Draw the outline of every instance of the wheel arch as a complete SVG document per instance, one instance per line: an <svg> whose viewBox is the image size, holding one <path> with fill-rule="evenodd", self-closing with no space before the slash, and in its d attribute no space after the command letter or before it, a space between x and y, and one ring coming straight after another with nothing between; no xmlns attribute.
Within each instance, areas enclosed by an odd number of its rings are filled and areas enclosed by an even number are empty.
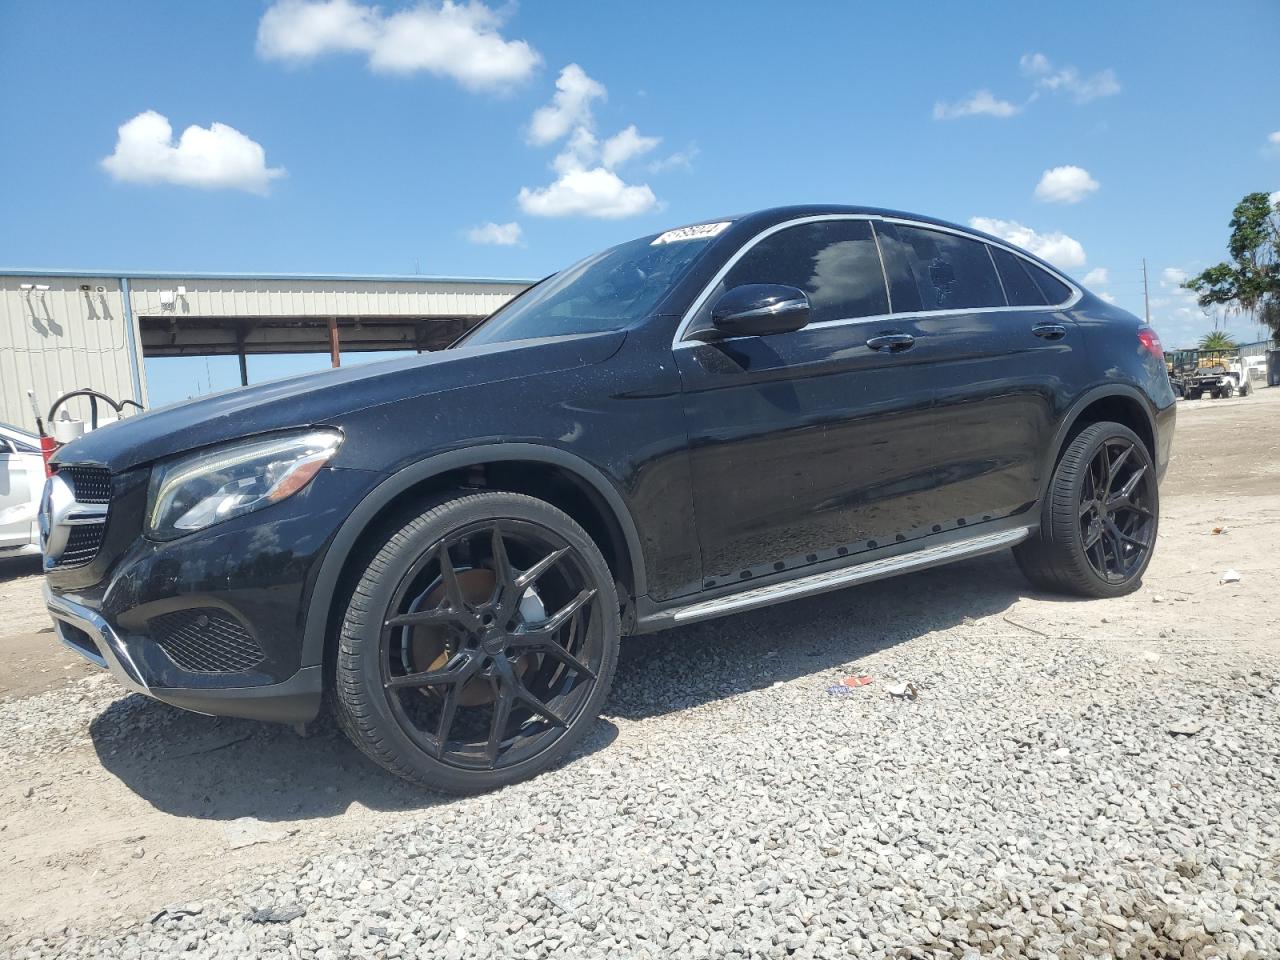
<svg viewBox="0 0 1280 960"><path fill-rule="evenodd" d="M1078 399L1062 419L1049 450L1041 475L1040 494L1042 502L1046 493L1059 459L1069 443L1078 433L1094 423L1109 421L1118 422L1130 428L1143 442L1153 462L1157 460L1156 421L1149 402L1137 388L1123 384L1109 384L1093 388Z"/></svg>
<svg viewBox="0 0 1280 960"><path fill-rule="evenodd" d="M310 594L303 633L302 666L328 664L327 651L335 637L332 627L354 567L410 504L451 488L468 487L523 493L543 499L567 513L595 540L621 587L620 597L628 607L648 589L639 534L632 515L616 488L599 469L579 457L558 448L524 443L502 443L456 450L426 458L392 474L365 496L348 516L329 545Z"/></svg>

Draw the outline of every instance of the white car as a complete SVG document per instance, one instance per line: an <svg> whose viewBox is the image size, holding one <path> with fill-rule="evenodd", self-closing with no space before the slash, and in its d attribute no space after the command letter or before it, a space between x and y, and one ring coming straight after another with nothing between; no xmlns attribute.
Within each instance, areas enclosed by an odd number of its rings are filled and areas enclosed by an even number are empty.
<svg viewBox="0 0 1280 960"><path fill-rule="evenodd" d="M0 423L0 558L41 554L41 548L37 516L45 480L45 471L37 437L10 425Z"/></svg>

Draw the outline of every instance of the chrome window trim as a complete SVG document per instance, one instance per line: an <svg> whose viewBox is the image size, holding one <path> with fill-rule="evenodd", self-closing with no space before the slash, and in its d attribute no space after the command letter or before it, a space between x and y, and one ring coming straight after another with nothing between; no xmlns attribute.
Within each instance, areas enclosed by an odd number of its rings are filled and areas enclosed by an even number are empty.
<svg viewBox="0 0 1280 960"><path fill-rule="evenodd" d="M876 236L874 225L876 221L953 234L990 246L996 246L1049 273L1069 288L1071 296L1060 304L1029 306L1013 306L912 311L826 321L813 326L822 328L905 319L1019 311L1056 311L1069 309L1077 304L1082 297L1081 288L1055 269L1048 268L1012 246L997 240L989 240L968 231L905 218L865 214L823 214L793 219L776 224L751 238L723 265L706 285L683 315L672 340L672 350L706 345L704 341L685 339L686 332L714 289L743 256L761 241L784 229L809 223L846 220L872 221L872 234ZM744 337L725 337L711 342L717 344L738 340ZM892 303L886 275L886 292L891 309ZM887 269L881 256L882 274ZM881 253L877 236L877 253Z"/></svg>

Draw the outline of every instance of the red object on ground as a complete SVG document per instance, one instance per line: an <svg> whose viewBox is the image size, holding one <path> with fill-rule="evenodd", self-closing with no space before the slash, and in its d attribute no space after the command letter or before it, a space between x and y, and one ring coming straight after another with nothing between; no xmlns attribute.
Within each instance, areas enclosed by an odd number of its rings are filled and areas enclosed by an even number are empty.
<svg viewBox="0 0 1280 960"><path fill-rule="evenodd" d="M852 687L859 687L871 684L873 679L867 675L862 675L858 676L850 676L845 678L841 681L845 686Z"/></svg>

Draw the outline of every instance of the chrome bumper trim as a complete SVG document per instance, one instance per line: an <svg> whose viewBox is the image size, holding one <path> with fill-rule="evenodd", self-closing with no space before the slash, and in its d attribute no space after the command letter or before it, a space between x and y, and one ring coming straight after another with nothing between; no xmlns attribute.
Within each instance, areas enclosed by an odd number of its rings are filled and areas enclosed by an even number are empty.
<svg viewBox="0 0 1280 960"><path fill-rule="evenodd" d="M130 685L144 692L148 692L149 688L125 646L113 628L97 611L54 594L47 583L43 587L45 603L54 620L59 640L67 647L99 666L110 670ZM83 648L67 639L59 627L60 622L68 623L87 634L93 641L99 652L99 656L95 657Z"/></svg>

